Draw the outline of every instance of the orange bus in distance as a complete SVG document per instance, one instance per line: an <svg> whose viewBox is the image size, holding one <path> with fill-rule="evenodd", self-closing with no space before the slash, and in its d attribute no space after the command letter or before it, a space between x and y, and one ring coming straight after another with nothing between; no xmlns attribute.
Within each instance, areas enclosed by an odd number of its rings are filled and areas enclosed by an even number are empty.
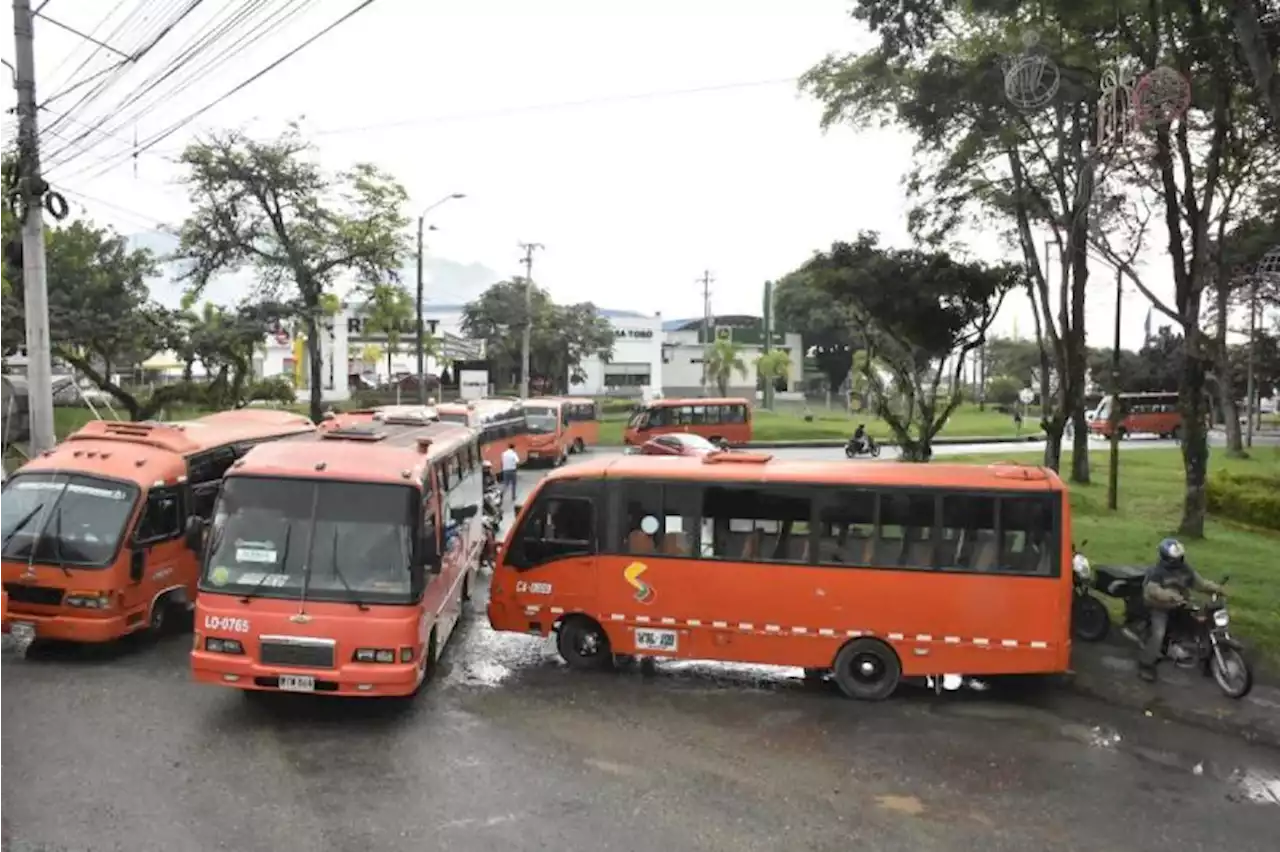
<svg viewBox="0 0 1280 852"><path fill-rule="evenodd" d="M659 435L674 432L685 432L699 435L716 443L733 446L749 443L752 435L752 415L750 403L742 398L676 398L655 400L640 407L631 417L624 432L624 445L638 446Z"/></svg>
<svg viewBox="0 0 1280 852"><path fill-rule="evenodd" d="M367 697L412 695L427 680L460 619L477 579L484 534L480 516L482 493L480 462L475 431L465 426L392 415L339 414L329 428L318 435L254 449L228 472L209 534L200 581L191 664L195 681L255 691L284 691Z"/></svg>
<svg viewBox="0 0 1280 852"><path fill-rule="evenodd" d="M573 441L570 435L569 405L566 400L552 397L526 399L523 406L529 439L528 462L545 462L555 467L564 464L572 449Z"/></svg>
<svg viewBox="0 0 1280 852"><path fill-rule="evenodd" d="M569 452L574 453L583 453L588 447L598 445L600 419L598 403L594 399L581 397L563 397L563 401L568 411Z"/></svg>
<svg viewBox="0 0 1280 852"><path fill-rule="evenodd" d="M444 403L435 407L441 422L466 425L478 431L482 459L491 463L495 471L501 470L501 454L510 445L514 444L521 463L528 460L530 445L530 438L522 405L519 400L508 398L486 398L467 402Z"/></svg>
<svg viewBox="0 0 1280 852"><path fill-rule="evenodd" d="M1118 432L1121 439L1137 433L1154 434L1162 438L1181 439L1182 419L1178 392L1155 392L1151 393L1123 393L1119 395L1120 414ZM1092 434L1109 438L1112 432L1112 409L1117 399L1115 395L1108 395L1103 399L1089 425Z"/></svg>
<svg viewBox="0 0 1280 852"><path fill-rule="evenodd" d="M194 604L198 572L196 519L210 517L223 472L255 445L293 435L314 433L315 427L307 418L282 410L242 409L174 423L92 421L61 444L28 462L3 485L3 584L8 599L10 632L25 640L44 638L76 642L106 642L143 629L162 632L171 609Z"/></svg>
<svg viewBox="0 0 1280 852"><path fill-rule="evenodd" d="M828 673L850 697L874 701L890 696L903 678L1061 672L1069 668L1072 589L1070 519L1067 491L1052 470L1014 465L834 465L822 462L778 462L763 454L718 452L701 458L629 456L583 463L552 472L530 496L505 542L492 580L488 615L495 630L547 635L555 631L560 653L572 668L607 668L614 654L714 660L802 667L811 675Z"/></svg>

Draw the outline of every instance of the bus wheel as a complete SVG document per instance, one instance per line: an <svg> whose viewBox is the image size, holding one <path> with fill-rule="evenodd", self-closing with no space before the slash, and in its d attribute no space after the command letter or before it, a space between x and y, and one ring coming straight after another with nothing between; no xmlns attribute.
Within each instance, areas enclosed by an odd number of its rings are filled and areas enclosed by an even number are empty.
<svg viewBox="0 0 1280 852"><path fill-rule="evenodd" d="M603 628L593 619L577 614L562 621L558 630L557 649L570 668L581 670L603 670L613 663L610 641Z"/></svg>
<svg viewBox="0 0 1280 852"><path fill-rule="evenodd" d="M426 650L425 648L424 672L421 684L424 684L431 680L436 671L437 665L437 633L435 628L432 628Z"/></svg>
<svg viewBox="0 0 1280 852"><path fill-rule="evenodd" d="M169 617L170 603L168 595L163 595L154 601L151 610L146 631L150 637L157 638L165 634L169 625Z"/></svg>
<svg viewBox="0 0 1280 852"><path fill-rule="evenodd" d="M585 445L584 441L580 438L576 438L573 444L572 451L578 454L582 454L585 450Z"/></svg>
<svg viewBox="0 0 1280 852"><path fill-rule="evenodd" d="M838 686L848 697L868 701L886 700L896 689L901 679L901 667L899 659L893 649L877 639L861 638L847 643L836 656L833 668L833 676Z"/></svg>

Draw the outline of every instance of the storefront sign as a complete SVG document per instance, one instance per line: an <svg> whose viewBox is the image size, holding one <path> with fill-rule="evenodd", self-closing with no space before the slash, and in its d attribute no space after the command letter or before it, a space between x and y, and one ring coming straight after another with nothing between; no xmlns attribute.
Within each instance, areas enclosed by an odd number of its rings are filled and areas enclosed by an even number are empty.
<svg viewBox="0 0 1280 852"><path fill-rule="evenodd" d="M652 339L654 335L653 329L621 329L615 328L614 333L617 338L636 339Z"/></svg>
<svg viewBox="0 0 1280 852"><path fill-rule="evenodd" d="M488 372L481 370L459 370L459 394L462 399L480 399L488 394Z"/></svg>
<svg viewBox="0 0 1280 852"><path fill-rule="evenodd" d="M352 316L347 318L348 333L349 337L366 339L387 337L385 329L370 325L368 317ZM399 333L403 336L411 336L415 334L415 321L411 318L400 323ZM427 333L435 335L439 326L439 320L424 318L423 323Z"/></svg>

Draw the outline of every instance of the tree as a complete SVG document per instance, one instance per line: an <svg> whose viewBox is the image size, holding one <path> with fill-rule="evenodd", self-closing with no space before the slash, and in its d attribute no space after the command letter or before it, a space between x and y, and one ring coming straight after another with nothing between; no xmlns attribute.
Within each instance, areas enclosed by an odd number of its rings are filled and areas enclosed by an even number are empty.
<svg viewBox="0 0 1280 852"><path fill-rule="evenodd" d="M313 419L321 419L322 386L321 335L324 319L334 311L333 285L341 274L353 275L364 286L373 287L391 282L407 258L406 219L401 210L408 196L402 187L374 165L360 164L332 177L312 160L313 150L294 126L277 139L261 143L235 131L211 136L187 147L180 159L187 169L185 184L195 209L182 226L177 258L189 264L184 276L192 293L200 293L215 275L249 266L257 273L260 295L296 303L296 313L305 330L310 363L310 412Z"/></svg>
<svg viewBox="0 0 1280 852"><path fill-rule="evenodd" d="M986 369L988 380L999 378L1009 378L1018 382L1019 389L1031 386L1038 381L1040 369L1040 348L1036 342L1002 337L991 337L985 345Z"/></svg>
<svg viewBox="0 0 1280 852"><path fill-rule="evenodd" d="M867 359L862 368L878 415L892 428L906 460L927 461L931 456L931 442L963 397L958 376L968 353L981 346L1007 292L1025 282L1023 271L1009 265L994 267L956 261L946 253L882 248L875 234L863 233L852 243L835 243L828 252L820 252L802 267L827 298L831 309L845 317L857 336L859 348L876 352L876 360ZM876 363L890 371L897 393L892 392L881 375ZM952 374L947 378L945 365L950 363Z"/></svg>
<svg viewBox="0 0 1280 852"><path fill-rule="evenodd" d="M775 390L779 384L784 385L789 380L792 366L790 355L786 350L772 350L759 356L755 360L756 373L761 383L769 382L773 383Z"/></svg>
<svg viewBox="0 0 1280 852"><path fill-rule="evenodd" d="M728 339L717 339L705 351L707 377L718 389L721 397L727 396L729 383L735 373L745 379L747 375L747 367L741 356L741 348Z"/></svg>
<svg viewBox="0 0 1280 852"><path fill-rule="evenodd" d="M1273 144L1280 144L1280 72L1276 69L1280 63L1280 29L1275 26L1274 10L1270 31L1264 29L1262 22L1266 9L1262 0L1230 0L1231 19L1244 61L1252 76L1259 97L1269 113L1274 140Z"/></svg>
<svg viewBox="0 0 1280 852"><path fill-rule="evenodd" d="M833 313L821 294L803 273L794 272L779 281L774 288L774 307L781 325L799 334L819 370L826 376L829 391L838 391L850 373L854 350L852 344L854 335L841 318Z"/></svg>
<svg viewBox="0 0 1280 852"><path fill-rule="evenodd" d="M206 302L198 314L191 310L189 304L176 318L180 325L178 339L174 348L186 365L184 379L190 382L192 362L199 360L204 367L209 380L204 392L204 402L217 409L242 404L248 398L253 370L253 360L268 333L291 313L290 305L268 302L246 302L234 309L228 309Z"/></svg>
<svg viewBox="0 0 1280 852"><path fill-rule="evenodd" d="M530 292L531 310L530 369L531 377L540 377L553 388L567 390L568 383L584 381L581 361L590 354L599 354L606 362L611 355L615 338L614 332L591 302L564 306L556 305L545 291L535 285ZM462 332L473 339L486 341L486 358L494 365L495 375L512 384L518 383L522 357L522 335L526 316L524 283L505 281L491 285L478 299L464 306Z"/></svg>
<svg viewBox="0 0 1280 852"><path fill-rule="evenodd" d="M397 284L375 284L368 292L368 301L366 305L367 327L382 332L386 337L386 343L383 351L387 359L388 379L394 379L393 357L400 349L402 330L411 329L416 315L416 306L414 300L405 289Z"/></svg>
<svg viewBox="0 0 1280 852"><path fill-rule="evenodd" d="M118 370L132 371L135 365L160 350L172 347L182 335L175 314L151 301L145 278L156 273L155 261L149 251L128 249L126 240L107 228L98 228L88 221L76 220L60 227L46 229L46 254L51 352L113 397L135 420L151 418L166 405L189 397L190 389L185 386L162 387L148 397L140 396L112 378ZM23 289L17 286L5 298L5 315L18 317L18 328L24 314ZM5 348L21 345L24 335L5 325Z"/></svg>

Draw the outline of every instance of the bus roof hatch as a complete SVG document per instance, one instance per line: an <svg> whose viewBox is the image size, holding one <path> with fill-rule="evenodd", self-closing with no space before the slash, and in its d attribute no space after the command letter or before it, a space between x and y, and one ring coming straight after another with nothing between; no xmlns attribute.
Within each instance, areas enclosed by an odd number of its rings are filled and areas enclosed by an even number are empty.
<svg viewBox="0 0 1280 852"><path fill-rule="evenodd" d="M384 432L373 427L362 425L351 425L322 432L322 438L332 440L350 440L372 442L383 440L386 436Z"/></svg>
<svg viewBox="0 0 1280 852"><path fill-rule="evenodd" d="M740 464L765 464L773 459L773 454L733 451L714 451L703 456L703 464L710 464L733 463Z"/></svg>
<svg viewBox="0 0 1280 852"><path fill-rule="evenodd" d="M1042 467L1025 464L1010 460L991 463L988 467L997 478L1044 481L1049 477Z"/></svg>

